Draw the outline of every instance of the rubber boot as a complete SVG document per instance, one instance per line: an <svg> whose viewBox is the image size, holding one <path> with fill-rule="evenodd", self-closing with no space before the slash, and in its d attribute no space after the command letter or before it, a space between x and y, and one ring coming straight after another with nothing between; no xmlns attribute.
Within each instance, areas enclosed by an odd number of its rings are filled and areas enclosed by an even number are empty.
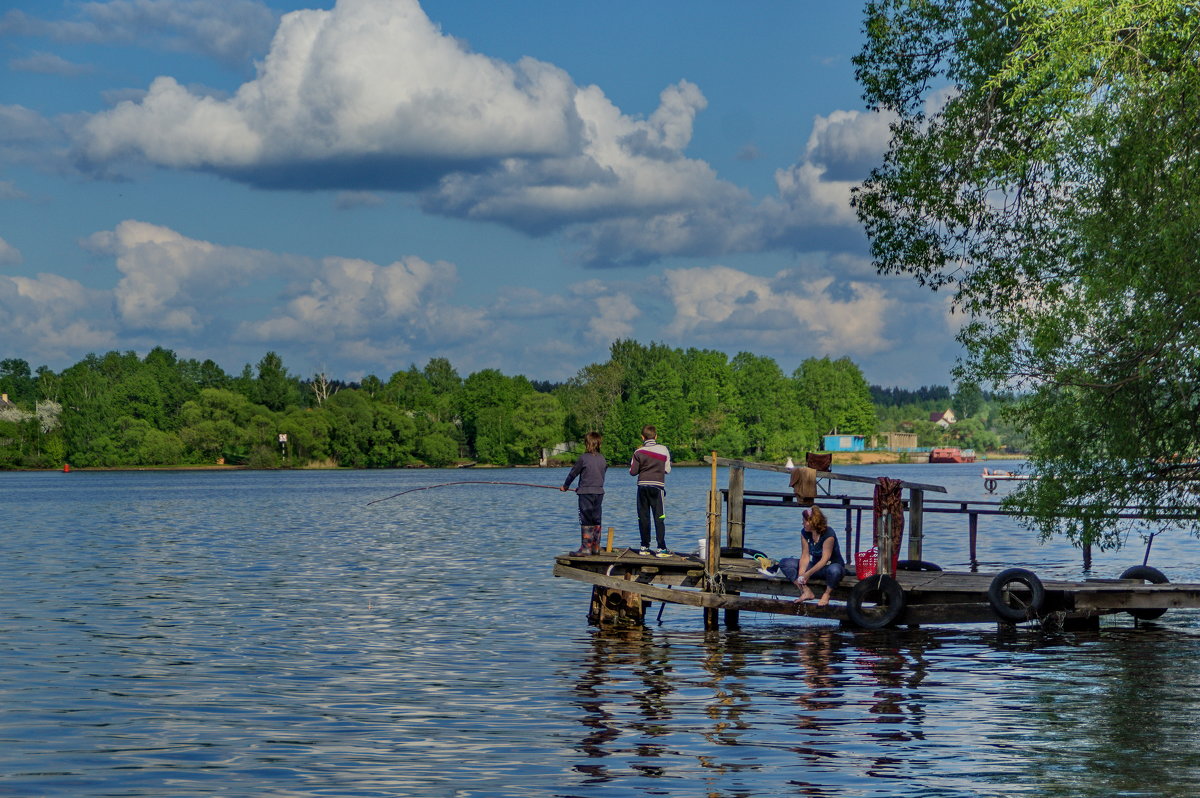
<svg viewBox="0 0 1200 798"><path fill-rule="evenodd" d="M583 556L592 554L590 540L592 527L586 526L580 526L581 536L581 543L580 548L569 553L574 556Z"/></svg>
<svg viewBox="0 0 1200 798"><path fill-rule="evenodd" d="M591 536L589 541L590 551L591 554L599 554L601 551L601 528L600 524L595 526L591 527Z"/></svg>

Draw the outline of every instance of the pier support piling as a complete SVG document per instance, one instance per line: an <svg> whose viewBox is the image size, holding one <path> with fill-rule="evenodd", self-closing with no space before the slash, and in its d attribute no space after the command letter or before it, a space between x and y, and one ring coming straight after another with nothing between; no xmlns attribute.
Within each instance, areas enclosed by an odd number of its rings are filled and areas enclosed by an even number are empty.
<svg viewBox="0 0 1200 798"><path fill-rule="evenodd" d="M922 560L923 536L923 518L924 490L916 488L911 488L909 506L909 532L908 559L916 561Z"/></svg>
<svg viewBox="0 0 1200 798"><path fill-rule="evenodd" d="M969 559L972 571L977 571L978 567L977 550L978 526L978 514L971 512L968 517L969 523Z"/></svg>

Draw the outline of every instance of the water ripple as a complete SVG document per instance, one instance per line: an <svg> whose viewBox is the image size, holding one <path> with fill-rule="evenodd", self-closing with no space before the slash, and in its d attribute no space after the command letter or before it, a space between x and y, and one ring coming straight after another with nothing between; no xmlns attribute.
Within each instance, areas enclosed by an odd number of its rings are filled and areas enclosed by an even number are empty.
<svg viewBox="0 0 1200 798"><path fill-rule="evenodd" d="M404 503L366 505L405 487L455 479L460 473L152 473L0 474L10 520L0 553L0 796L721 796L1188 796L1200 793L1200 741L1191 721L1199 692L1200 616L1176 611L1154 625L1107 620L1099 633L1000 632L987 626L861 633L822 623L745 616L742 632L706 633L694 612L668 606L661 626L602 632L586 627L587 588L549 575L553 555L573 545L574 505L554 491L506 492L491 485L412 493ZM1039 549L1009 527L990 533L980 548L1001 563L1037 558L1046 575L1079 576L1078 553L1060 544ZM671 490L673 540L701 536L707 471L677 469ZM942 518L926 530L930 559L965 562L965 535ZM757 548L788 554L796 531L786 517L751 519ZM1155 542L1155 552L1182 574L1200 572L1187 540ZM630 543L632 499L613 490L605 508ZM1097 555L1096 573L1118 573L1131 555ZM978 473L958 472L964 488L977 489Z"/></svg>

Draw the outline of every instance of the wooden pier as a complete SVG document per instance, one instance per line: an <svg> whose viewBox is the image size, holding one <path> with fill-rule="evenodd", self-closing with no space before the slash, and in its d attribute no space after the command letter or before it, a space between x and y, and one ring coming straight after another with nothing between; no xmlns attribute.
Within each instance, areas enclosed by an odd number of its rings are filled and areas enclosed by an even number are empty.
<svg viewBox="0 0 1200 798"><path fill-rule="evenodd" d="M904 504L908 514L908 557L894 570L886 538L881 538L880 572L860 580L855 576L853 552L860 550L861 512L872 509L867 497L832 496L830 485L834 480L875 484L872 478L819 471L823 494L818 501L829 517L831 529L839 506L845 513L847 572L827 606L796 602L800 591L789 580L752 556L753 550L745 547L746 506L801 507L790 494L744 491L744 468L786 471L784 467L714 458L706 557L675 554L668 557L645 557L628 548L594 555L565 555L557 557L553 574L593 585L589 622L601 625L643 623L646 609L655 601L703 609L706 628L717 628L718 612L724 610L726 626L737 627L741 611L837 620L847 625L867 629L930 624L989 623L1013 624L1029 621L1066 628L1098 628L1100 616L1125 612L1138 619L1153 619L1173 608L1200 608L1200 584L1170 584L1162 573L1144 564L1127 569L1118 579L1042 580L1032 571L1013 567L994 574L946 571L921 559L926 492L945 492L940 486L901 482L910 495ZM729 466L729 486L721 492L716 489L716 465ZM971 511L972 561L978 513L997 510ZM819 594L824 588L819 579L809 585ZM723 519L725 532L723 546L720 533Z"/></svg>
<svg viewBox="0 0 1200 798"><path fill-rule="evenodd" d="M1039 580L1043 598L1035 605L1031 587L1015 581L994 591L1008 611L1001 616L988 596L999 574L935 571L898 571L894 578L904 597L896 612L881 596L860 605L860 618L851 617L849 599L860 582L851 571L844 577L830 604L822 608L814 602L796 603L799 591L786 577L761 575L753 558L720 557L719 576L724 589L706 589L706 574L700 558L679 556L648 559L626 548L618 552L579 557L563 556L557 558L553 574L591 584L599 588L589 615L593 623L640 623L650 602L657 601L713 610L731 610L838 620L850 625L871 628L908 625L974 623L1017 623L1035 619L1065 628L1094 627L1102 615L1126 612L1141 618L1156 617L1169 608L1200 608L1200 584L1149 584L1140 579L1097 579L1082 581ZM817 579L811 583L816 593L824 586ZM868 589L878 576L861 580Z"/></svg>

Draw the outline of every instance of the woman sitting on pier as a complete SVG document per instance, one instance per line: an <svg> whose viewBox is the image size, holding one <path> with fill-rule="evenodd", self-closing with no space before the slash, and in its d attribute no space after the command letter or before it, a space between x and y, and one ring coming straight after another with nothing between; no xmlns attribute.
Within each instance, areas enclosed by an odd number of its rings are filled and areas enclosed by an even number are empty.
<svg viewBox="0 0 1200 798"><path fill-rule="evenodd" d="M824 581L826 588L817 605L822 606L828 605L833 592L845 574L845 561L840 551L836 535L828 529L827 521L821 509L815 506L803 512L804 523L802 537L805 544L800 558L784 558L779 563L780 570L802 591L798 601L802 602L814 599L815 595L807 584L810 579L817 578Z"/></svg>

